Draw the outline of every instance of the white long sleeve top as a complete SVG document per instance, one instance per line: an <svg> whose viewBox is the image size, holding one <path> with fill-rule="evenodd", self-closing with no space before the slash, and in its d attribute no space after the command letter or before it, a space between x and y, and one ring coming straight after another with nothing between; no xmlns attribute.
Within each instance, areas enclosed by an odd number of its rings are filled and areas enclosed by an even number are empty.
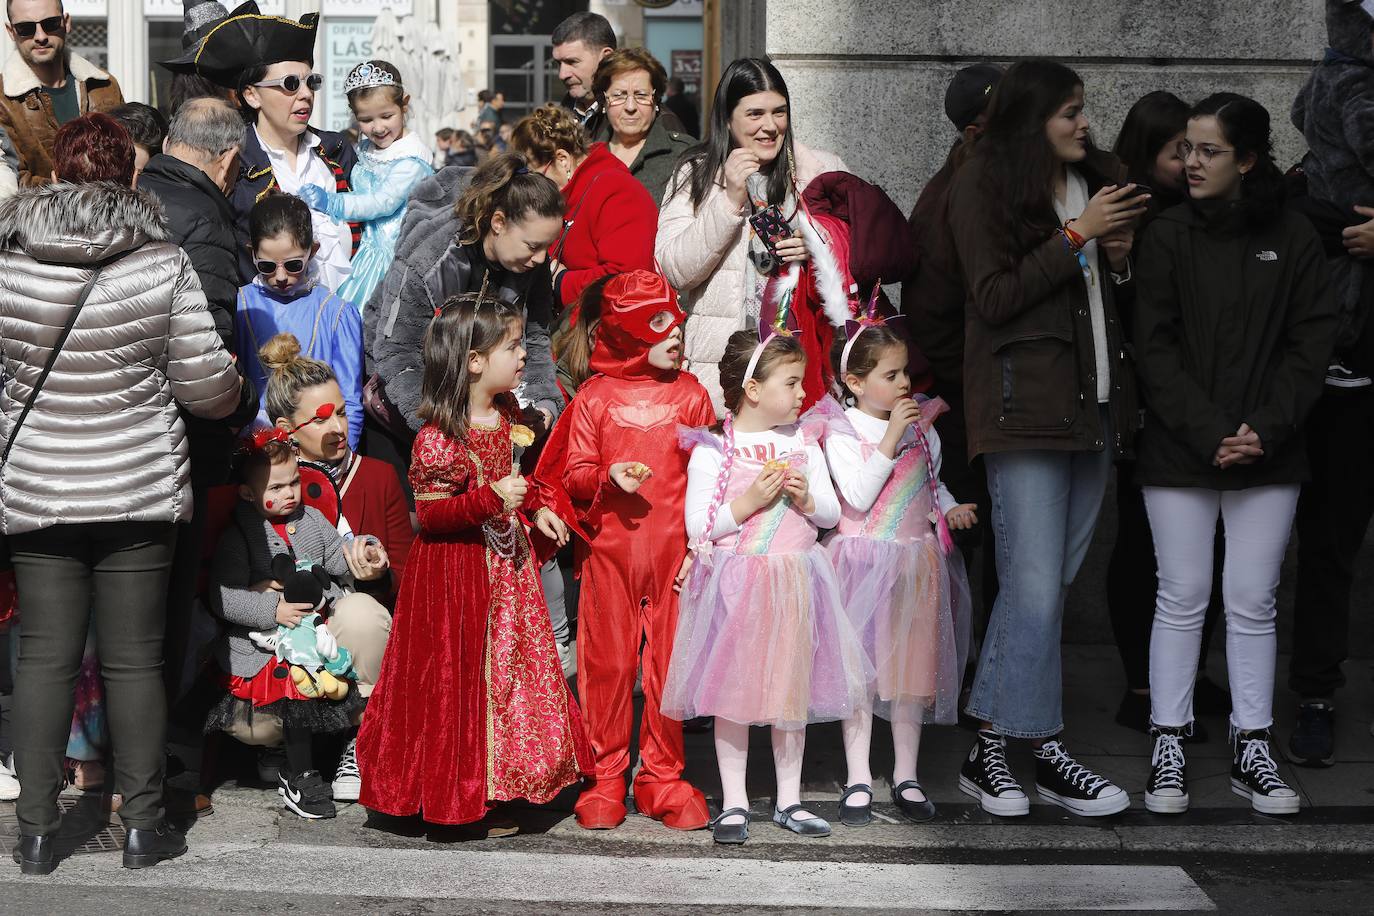
<svg viewBox="0 0 1374 916"><path fill-rule="evenodd" d="M825 441L825 455L840 496L848 506L860 512L866 512L872 507L891 476L896 461L875 448L865 459L862 443L851 436L831 433ZM888 421L870 416L855 406L845 410L846 417L864 442L877 446L886 433ZM931 474L938 479L941 466L941 449L939 436L932 427L925 435L930 452ZM938 482L939 512L946 514L959 504L943 483ZM915 428L906 431L899 443L898 454L916 442Z"/></svg>

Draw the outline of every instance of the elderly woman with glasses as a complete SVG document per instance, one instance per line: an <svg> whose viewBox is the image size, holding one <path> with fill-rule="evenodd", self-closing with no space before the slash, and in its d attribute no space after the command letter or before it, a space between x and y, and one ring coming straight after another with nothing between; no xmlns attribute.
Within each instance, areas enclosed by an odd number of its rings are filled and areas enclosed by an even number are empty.
<svg viewBox="0 0 1374 916"><path fill-rule="evenodd" d="M661 104L667 83L666 73L659 61L643 48L624 48L616 51L602 61L593 80L593 89L607 116L604 128L595 139L607 142L610 152L628 167L631 173L648 190L656 205L660 205L679 157L696 142L683 129L672 112L662 113Z"/></svg>
<svg viewBox="0 0 1374 916"><path fill-rule="evenodd" d="M209 34L190 58L194 72L235 93L236 101L251 122L240 153L241 169L231 200L237 219L241 280L246 283L256 275L248 247L248 216L256 201L270 192L294 193L308 184L346 192L357 155L343 134L316 130L308 125L323 78L313 71L313 52L318 16L309 13L299 21L261 16L242 7ZM336 290L349 275L351 257L358 244L360 229L315 210L312 217L314 236L320 247L314 259L319 268L319 280L327 289Z"/></svg>

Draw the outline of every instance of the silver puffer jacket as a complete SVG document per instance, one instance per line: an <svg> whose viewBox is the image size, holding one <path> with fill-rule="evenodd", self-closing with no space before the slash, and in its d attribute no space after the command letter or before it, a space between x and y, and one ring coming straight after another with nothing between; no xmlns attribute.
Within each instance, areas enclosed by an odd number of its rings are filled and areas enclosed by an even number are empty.
<svg viewBox="0 0 1374 916"><path fill-rule="evenodd" d="M180 521L191 516L188 446L177 402L194 414L215 420L231 414L239 400L239 374L217 334L196 274L185 254L167 239L160 207L148 196L111 184L58 184L24 191L0 204L0 441L6 442L95 263L108 261L20 432L0 475L3 532L12 535L61 524L119 521Z"/></svg>

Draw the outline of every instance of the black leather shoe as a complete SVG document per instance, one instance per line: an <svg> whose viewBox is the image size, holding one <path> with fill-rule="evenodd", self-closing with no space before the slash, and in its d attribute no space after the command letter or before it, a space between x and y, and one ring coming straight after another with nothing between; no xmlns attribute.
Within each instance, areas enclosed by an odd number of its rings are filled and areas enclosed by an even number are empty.
<svg viewBox="0 0 1374 916"><path fill-rule="evenodd" d="M13 850L12 860L20 866L22 874L39 875L49 875L56 867L53 850L55 835L22 835Z"/></svg>
<svg viewBox="0 0 1374 916"><path fill-rule="evenodd" d="M724 810L714 819L710 823L713 833L713 838L716 843L734 845L743 844L748 838L748 810L737 807ZM738 824L729 824L723 823L724 819L733 816L743 816L743 821Z"/></svg>
<svg viewBox="0 0 1374 916"><path fill-rule="evenodd" d="M936 807L928 798L921 801L912 801L905 798L902 793L907 789L913 788L919 790L924 794L922 787L915 780L907 780L893 787L892 792L892 799L897 808L910 820L916 822L930 821L936 815Z"/></svg>
<svg viewBox="0 0 1374 916"><path fill-rule="evenodd" d="M839 800L839 819L842 824L852 827L860 827L869 825L872 821L872 787L867 784L855 784L845 788ZM852 805L847 803L849 798L858 793L864 793L868 794L868 800L861 805Z"/></svg>
<svg viewBox="0 0 1374 916"><path fill-rule="evenodd" d="M164 823L155 829L139 828L131 828L127 830L127 838L123 856L123 867L133 869L153 866L162 861L178 857L188 851L184 835Z"/></svg>

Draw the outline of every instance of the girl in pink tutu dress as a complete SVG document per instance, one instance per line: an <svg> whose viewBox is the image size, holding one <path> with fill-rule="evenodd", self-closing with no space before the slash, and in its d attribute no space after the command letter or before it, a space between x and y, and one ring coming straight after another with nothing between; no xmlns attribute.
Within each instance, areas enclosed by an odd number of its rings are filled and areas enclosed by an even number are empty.
<svg viewBox="0 0 1374 916"><path fill-rule="evenodd" d="M711 823L717 843L742 843L747 838L749 802L745 780L750 725L771 726L777 785L773 821L804 836L828 836L831 826L800 803L800 777L807 722L850 718L869 702L872 672L842 603L831 561L817 542L819 529L834 526L841 514L818 439L824 423L798 425L806 360L798 341L765 325L766 341L748 329L732 335L719 366L724 399L729 411L718 431L697 430L684 434L695 446L689 462L685 513L687 533L697 557L683 587L677 632L662 703L663 712L676 719L715 716L715 743L723 790L723 812Z"/></svg>
<svg viewBox="0 0 1374 916"><path fill-rule="evenodd" d="M824 449L843 507L838 527L826 540L850 619L875 670L872 711L862 708L842 724L848 772L840 807L841 823L858 827L870 823L872 795L869 755L873 712L890 720L894 744L893 803L911 820L929 820L936 812L915 778L922 722L954 723L968 645L970 601L962 560L953 550L948 527L967 528L977 523L974 504L959 504L939 480L940 448L932 423L947 407L943 401L911 399L906 342L884 323L871 317L848 325L849 335L839 355L836 375L856 404L844 412L830 399L815 410L829 415Z"/></svg>

